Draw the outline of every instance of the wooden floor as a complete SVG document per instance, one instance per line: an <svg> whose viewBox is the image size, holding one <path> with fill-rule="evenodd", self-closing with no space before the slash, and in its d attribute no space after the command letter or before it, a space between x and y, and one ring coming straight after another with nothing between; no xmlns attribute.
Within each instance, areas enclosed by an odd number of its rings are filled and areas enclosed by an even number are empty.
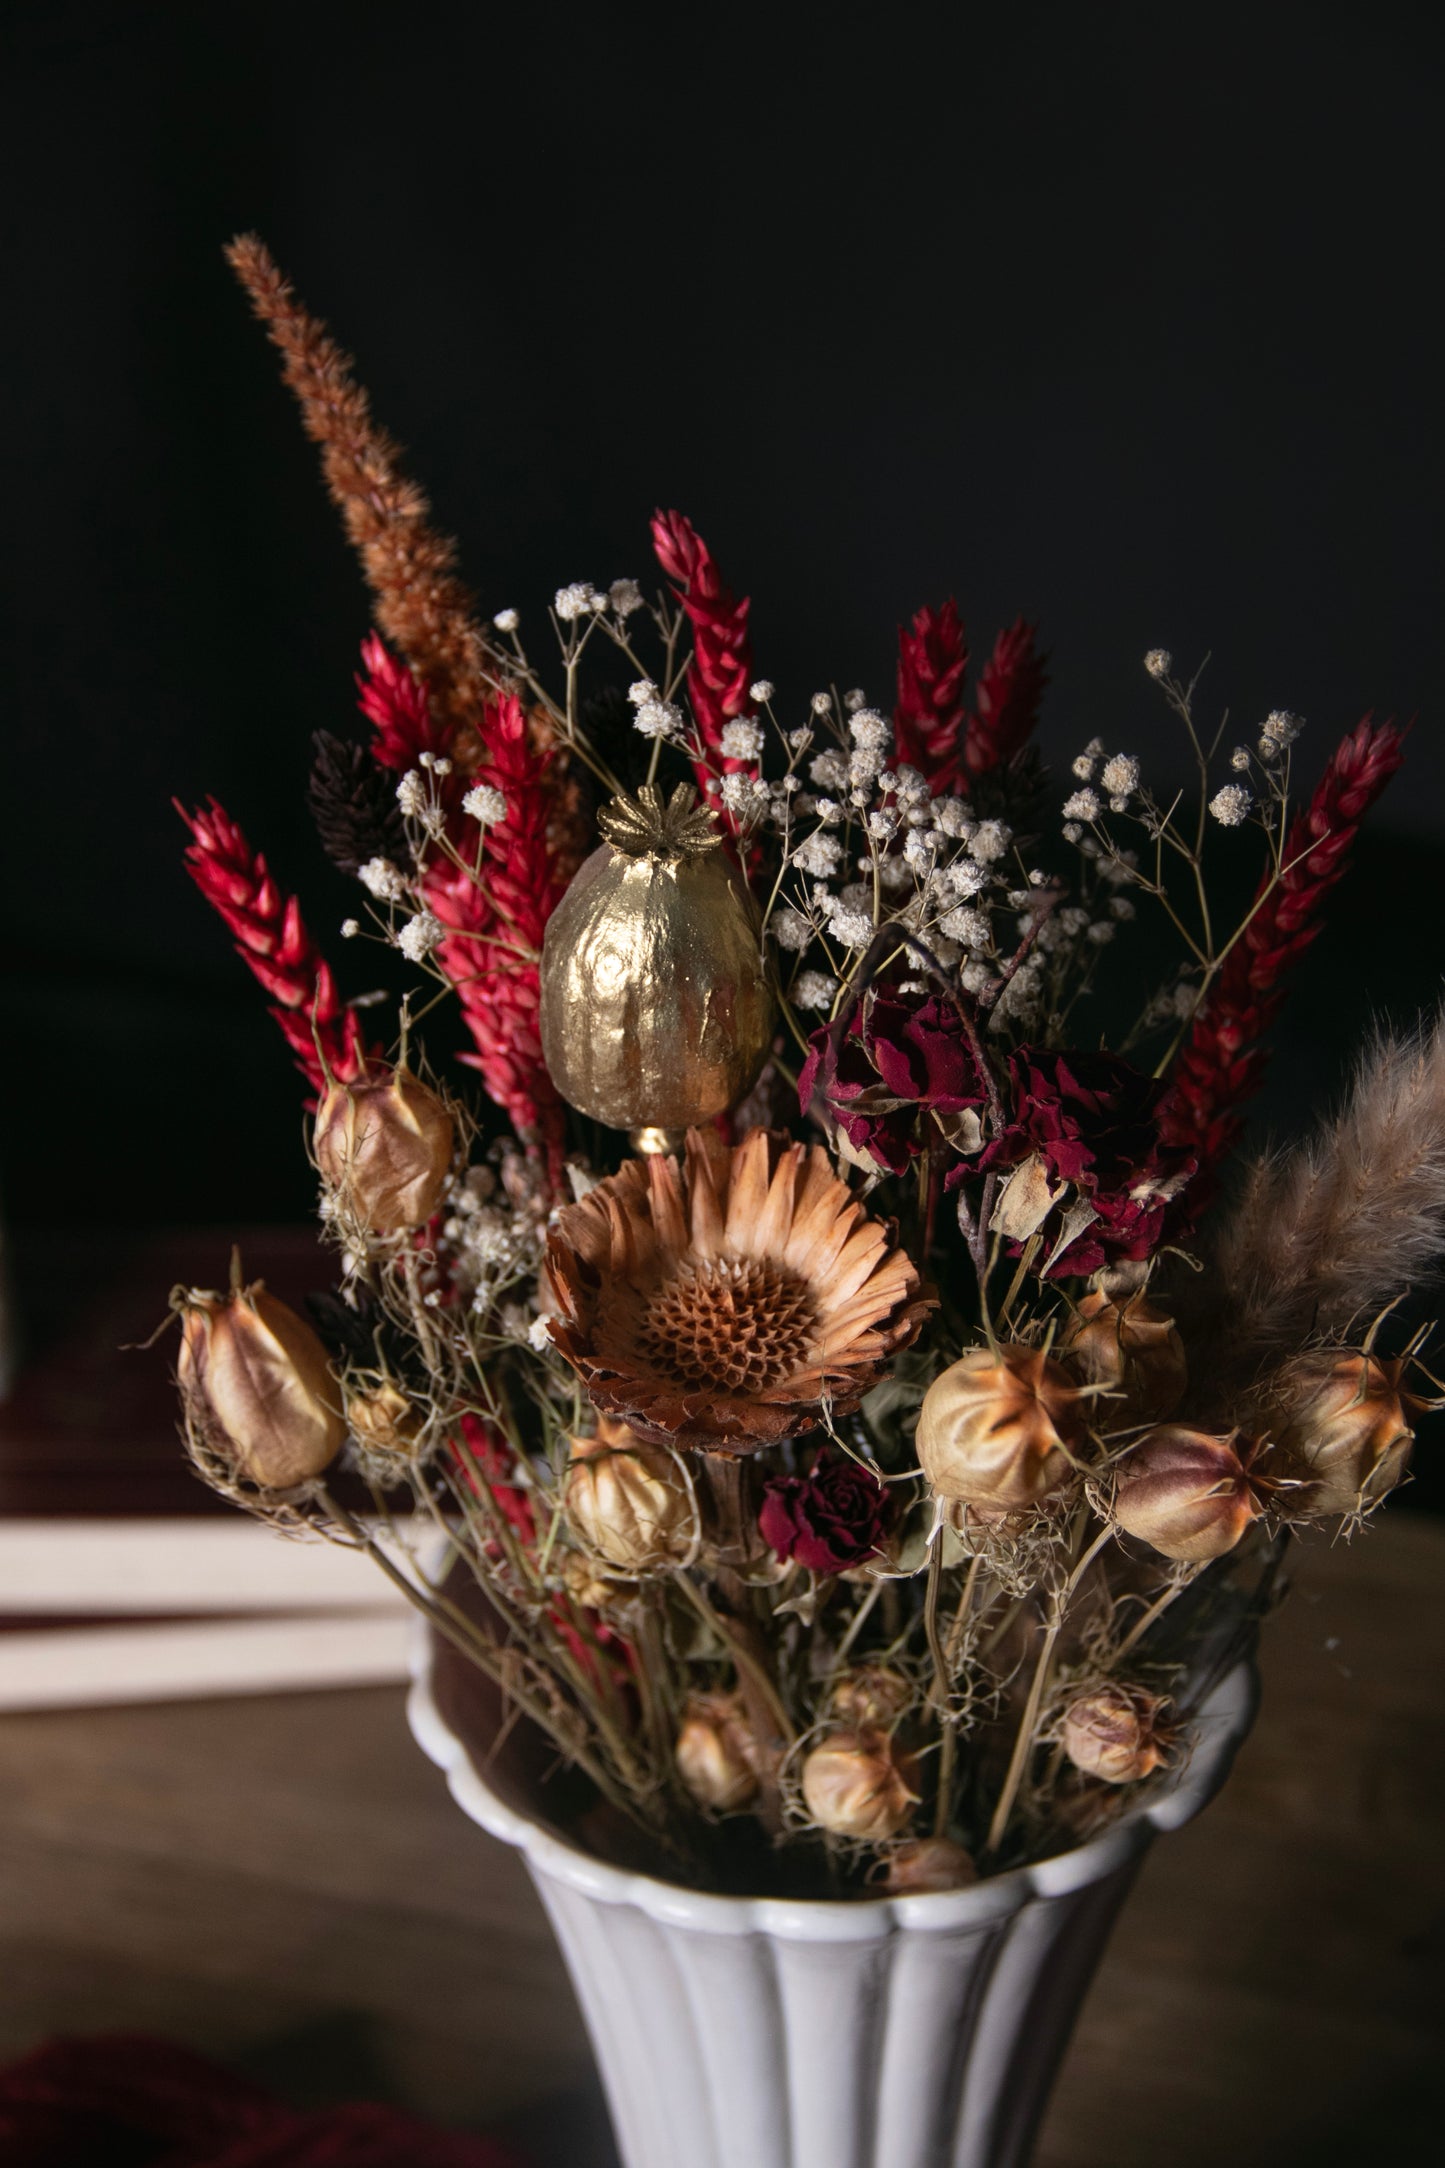
<svg viewBox="0 0 1445 2168"><path fill-rule="evenodd" d="M399 1691L320 1695L0 1719L0 2054L10 2055L52 2033L152 2028L244 2068L299 2101L381 2096L446 2120L519 2134L540 2168L601 2168L612 2159L577 2013L537 1902L513 1855L462 1820L405 1732ZM1198 1824L1156 1848L1095 1986L1049 2115L1038 2168L1225 2168L1440 2160L1445 2126L1445 1526L1400 1514L1351 1548L1305 1553L1293 1598L1267 1631L1264 1713L1226 1792Z"/></svg>

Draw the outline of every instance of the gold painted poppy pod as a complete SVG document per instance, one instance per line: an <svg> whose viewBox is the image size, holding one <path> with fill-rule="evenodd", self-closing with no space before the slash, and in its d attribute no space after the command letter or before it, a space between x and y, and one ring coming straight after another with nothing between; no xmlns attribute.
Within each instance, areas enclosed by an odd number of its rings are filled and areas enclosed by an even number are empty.
<svg viewBox="0 0 1445 2168"><path fill-rule="evenodd" d="M678 1130L708 1121L738 1100L757 1079L771 1044L775 1016L757 919L742 877L723 855L711 812L697 806L692 786L679 785L668 802L649 784L635 798L616 798L598 818L606 841L581 867L547 924L541 963L541 1035L546 1066L563 1097L581 1112L613 1128Z"/></svg>

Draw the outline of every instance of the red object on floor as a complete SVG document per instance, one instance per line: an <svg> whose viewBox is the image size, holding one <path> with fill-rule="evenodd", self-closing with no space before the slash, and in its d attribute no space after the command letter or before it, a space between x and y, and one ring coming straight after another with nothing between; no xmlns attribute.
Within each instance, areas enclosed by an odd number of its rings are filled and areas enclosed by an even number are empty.
<svg viewBox="0 0 1445 2168"><path fill-rule="evenodd" d="M5 2168L525 2168L517 2156L484 2139L441 2130L393 2109L364 2102L311 2111L294 2111L238 2075L168 2042L143 2036L109 2035L97 2038L54 2041L0 2073L0 2163Z"/></svg>

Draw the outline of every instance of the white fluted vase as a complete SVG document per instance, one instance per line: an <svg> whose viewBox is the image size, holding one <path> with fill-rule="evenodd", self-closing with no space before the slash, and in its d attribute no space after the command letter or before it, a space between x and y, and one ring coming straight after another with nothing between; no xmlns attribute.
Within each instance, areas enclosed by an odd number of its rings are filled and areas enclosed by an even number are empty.
<svg viewBox="0 0 1445 2168"><path fill-rule="evenodd" d="M438 1706L430 1647L422 1646L409 1707L411 1729L469 1818L522 1852L558 1937L592 2038L625 2168L1024 2168L1061 2055L1117 1911L1155 1835L1188 1822L1219 1789L1255 1712L1253 1668L1241 1663L1203 1704L1196 1747L1175 1776L1093 1841L959 1892L851 1902L740 1899L704 1894L608 1866L573 1847L530 1810L526 1788L489 1767L486 1779Z"/></svg>

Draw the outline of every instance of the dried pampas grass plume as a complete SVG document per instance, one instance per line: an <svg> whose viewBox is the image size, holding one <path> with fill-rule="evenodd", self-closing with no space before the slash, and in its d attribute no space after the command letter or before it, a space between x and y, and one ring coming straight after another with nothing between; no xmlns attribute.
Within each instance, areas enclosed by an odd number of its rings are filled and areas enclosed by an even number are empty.
<svg viewBox="0 0 1445 2168"><path fill-rule="evenodd" d="M1212 1314L1199 1322L1213 1344L1190 1365L1198 1377L1216 1370L1220 1396L1246 1391L1263 1368L1287 1356L1308 1338L1337 1340L1435 1268L1445 1256L1445 1013L1443 1008L1431 1027L1402 1038L1381 1035L1362 1053L1346 1104L1298 1147L1256 1159L1211 1248L1202 1285L1213 1296Z"/></svg>

